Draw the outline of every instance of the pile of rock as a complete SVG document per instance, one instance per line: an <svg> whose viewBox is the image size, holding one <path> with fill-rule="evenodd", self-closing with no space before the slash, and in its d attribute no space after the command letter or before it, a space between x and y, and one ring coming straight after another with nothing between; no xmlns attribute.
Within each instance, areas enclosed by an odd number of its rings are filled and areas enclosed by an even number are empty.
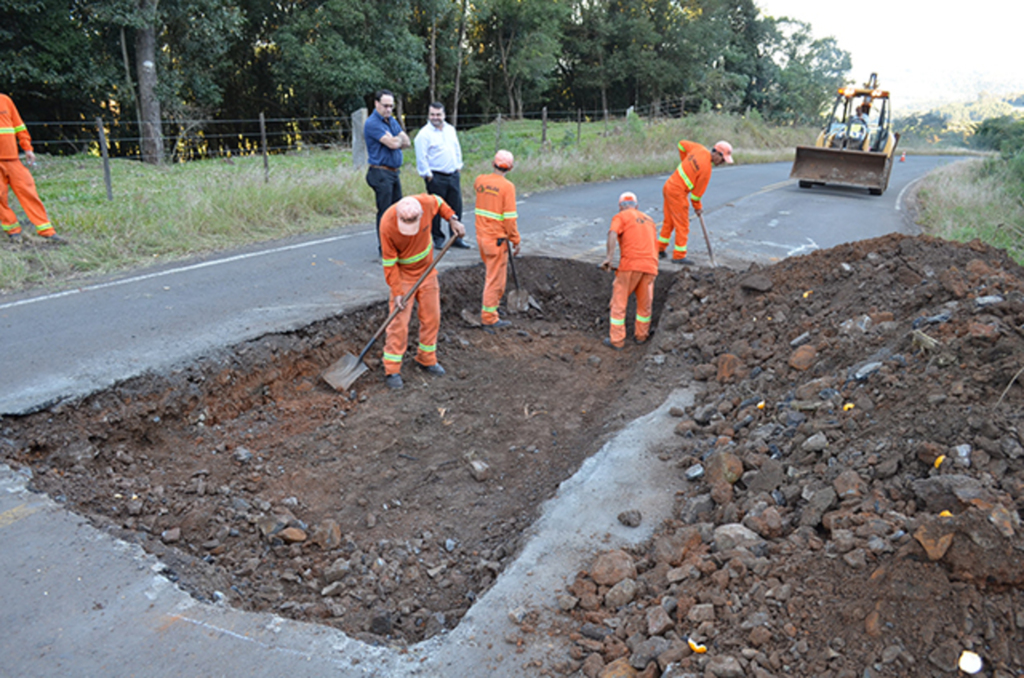
<svg viewBox="0 0 1024 678"><path fill-rule="evenodd" d="M691 409L674 411L679 442L673 458L681 473L676 516L644 549L600 554L589 571L580 573L560 603L580 621L572 658L586 676L825 676L940 675L954 671L961 648L981 653L992 676L1008 677L1024 671L1024 570L1018 566L1024 551L1019 511L1024 505L1024 386L1018 381L1024 362L1024 276L1004 253L976 244L961 246L931 239L891 236L786 261L766 270L690 272L672 296L659 335L659 350L684 352L705 389Z"/></svg>

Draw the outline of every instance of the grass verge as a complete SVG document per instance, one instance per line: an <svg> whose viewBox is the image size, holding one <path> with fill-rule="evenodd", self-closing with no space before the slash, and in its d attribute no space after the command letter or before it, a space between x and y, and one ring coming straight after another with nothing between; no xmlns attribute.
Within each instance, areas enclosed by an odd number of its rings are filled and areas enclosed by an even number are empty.
<svg viewBox="0 0 1024 678"><path fill-rule="evenodd" d="M1006 250L1017 263L1024 265L1024 188L1024 182L1014 174L1006 162L998 158L969 160L942 167L925 178L917 193L920 203L919 222L926 233L947 239L964 242L977 239Z"/></svg>

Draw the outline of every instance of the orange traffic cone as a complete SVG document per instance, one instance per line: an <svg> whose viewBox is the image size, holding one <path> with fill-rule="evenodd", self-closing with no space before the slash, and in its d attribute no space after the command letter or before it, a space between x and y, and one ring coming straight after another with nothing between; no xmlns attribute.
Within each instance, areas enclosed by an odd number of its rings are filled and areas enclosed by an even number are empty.
<svg viewBox="0 0 1024 678"><path fill-rule="evenodd" d="M906 154L904 151L901 155L900 160L900 162L905 162L906 158Z"/></svg>

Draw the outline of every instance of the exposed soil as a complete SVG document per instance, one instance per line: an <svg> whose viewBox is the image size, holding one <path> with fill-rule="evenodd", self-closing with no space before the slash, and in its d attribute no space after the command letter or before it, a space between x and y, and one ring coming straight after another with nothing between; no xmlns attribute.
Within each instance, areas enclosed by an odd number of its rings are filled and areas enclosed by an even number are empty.
<svg viewBox="0 0 1024 678"><path fill-rule="evenodd" d="M561 668L591 676L803 676L821 678L955 675L962 651L973 651L983 658L982 676L1024 676L1024 550L1019 513L1024 504L1024 385L1024 276L1004 253L977 243L960 246L932 239L891 236L790 259L765 270L691 272L674 286L662 316L655 350L673 347L697 359L692 375L708 386L690 410L675 411L679 441L668 461L680 476L676 516L640 549L599 554L558 602L577 622L571 659Z"/></svg>
<svg viewBox="0 0 1024 678"><path fill-rule="evenodd" d="M33 466L35 487L161 557L168 575L200 599L226 598L233 605L331 625L368 642L398 644L417 641L452 627L517 552L521 533L535 520L537 508L617 428L661 403L670 384L647 384L636 367L647 346L614 352L604 347L611 277L592 265L529 257L520 263L520 277L543 309L512 317L514 327L493 335L464 324L459 309L478 311L483 267L447 271L441 278L443 321L438 356L448 375L433 379L408 359L403 366L404 390L387 391L379 361L382 339L367 356L373 370L362 376L347 395L334 392L319 375L345 352L356 356L388 313L384 303L290 334L266 336L169 375L148 375L48 411L4 422L0 453L14 463ZM630 384L641 384L628 409L614 405ZM669 285L662 286L655 309L659 309ZM415 319L410 339L415 353Z"/></svg>
<svg viewBox="0 0 1024 678"><path fill-rule="evenodd" d="M744 271L687 269L658 278L654 340L616 353L604 347L610 278L588 265L549 259L524 259L519 273L544 309L514 319L515 329L494 335L463 325L457 312L478 307L482 268L451 271L442 277L443 324L438 356L449 375L433 380L406 362L404 391L387 392L377 363L345 396L333 392L318 375L344 352L356 354L386 314L382 304L293 333L246 343L170 375L151 375L45 412L3 422L0 456L35 470L34 486L160 556L172 577L201 599L224 596L234 605L332 625L369 642L408 644L452 627L515 554L539 504L621 425L654 408L680 382L703 386L694 407L673 412L677 443L656 452L678 483L676 515L647 543L631 552L600 553L553 606L563 612L523 622L526 642L545 626L573 629L571 654L536 672L609 676L795 676L841 678L956 675L960 652L971 649L985 660L981 675L1002 678L1024 675L1024 552L1019 511L1024 505L1024 272L1001 252L977 243L963 246L933 239L887 236Z"/></svg>

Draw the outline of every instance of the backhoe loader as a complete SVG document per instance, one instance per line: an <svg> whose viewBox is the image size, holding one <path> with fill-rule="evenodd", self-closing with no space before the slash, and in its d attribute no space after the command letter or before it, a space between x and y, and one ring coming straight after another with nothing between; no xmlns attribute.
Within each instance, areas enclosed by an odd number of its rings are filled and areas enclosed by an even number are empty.
<svg viewBox="0 0 1024 678"><path fill-rule="evenodd" d="M888 91L877 88L877 74L872 73L868 82L862 87L849 86L839 89L832 111L814 146L798 146L790 177L798 179L800 188L829 184L843 186L865 188L873 195L881 195L888 186L899 135L891 131L891 111Z"/></svg>

